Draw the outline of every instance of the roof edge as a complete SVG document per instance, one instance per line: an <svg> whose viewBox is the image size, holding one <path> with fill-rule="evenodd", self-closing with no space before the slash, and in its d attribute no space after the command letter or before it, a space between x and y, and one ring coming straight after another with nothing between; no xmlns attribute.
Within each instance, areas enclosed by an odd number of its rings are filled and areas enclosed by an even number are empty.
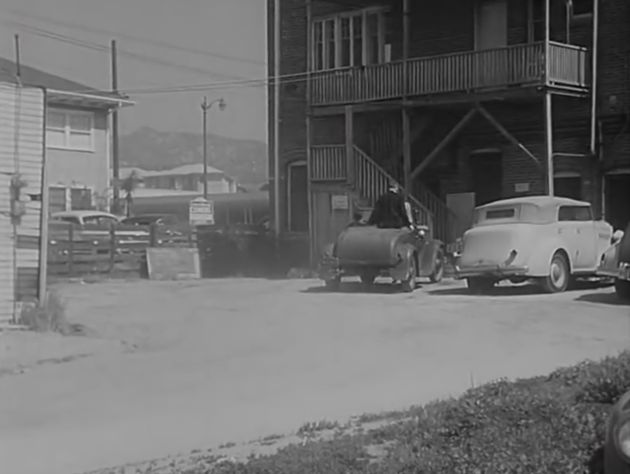
<svg viewBox="0 0 630 474"><path fill-rule="evenodd" d="M111 96L106 96L98 94L83 93L59 90L58 89L46 88L46 91L50 94L87 99L87 100L91 100L100 101L107 104L111 104L115 105L119 107L131 106L136 105L136 102L122 96L118 97Z"/></svg>

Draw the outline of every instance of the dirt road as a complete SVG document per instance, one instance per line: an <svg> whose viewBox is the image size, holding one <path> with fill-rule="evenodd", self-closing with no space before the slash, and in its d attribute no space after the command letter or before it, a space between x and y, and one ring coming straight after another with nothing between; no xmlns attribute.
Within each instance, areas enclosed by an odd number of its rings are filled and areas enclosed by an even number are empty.
<svg viewBox="0 0 630 474"><path fill-rule="evenodd" d="M630 341L630 307L618 304L610 288L576 291L558 295L538 295L525 288L498 288L493 296L471 296L457 283L427 286L410 295L391 293L385 285L369 295L352 285L336 295L319 291L320 282L309 280L278 281L232 280L189 282L115 282L62 286L70 321L86 325L92 332L89 336L63 337L11 334L0 335L0 457L4 472L15 474L69 474L201 448L205 449L230 441L239 442L270 434L291 432L305 421L344 419L356 414L402 408L459 392L469 387L495 378L536 375L588 358L597 358L627 348Z"/></svg>

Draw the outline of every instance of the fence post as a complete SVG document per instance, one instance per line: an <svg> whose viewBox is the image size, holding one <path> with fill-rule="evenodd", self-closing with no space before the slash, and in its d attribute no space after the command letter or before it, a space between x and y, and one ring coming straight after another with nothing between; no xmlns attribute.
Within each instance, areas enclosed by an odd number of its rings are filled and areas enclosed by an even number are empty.
<svg viewBox="0 0 630 474"><path fill-rule="evenodd" d="M113 271L115 266L115 262L117 250L117 245L116 230L115 223L112 222L110 225L109 234L109 240L110 245L109 254L109 272Z"/></svg>
<svg viewBox="0 0 630 474"><path fill-rule="evenodd" d="M149 227L150 239L149 246L152 247L156 247L157 245L157 226L155 223L151 223Z"/></svg>
<svg viewBox="0 0 630 474"><path fill-rule="evenodd" d="M74 247L74 225L70 223L68 227L68 238L67 255L68 261L67 259L68 272L71 276L73 273L73 267L74 261L73 263Z"/></svg>
<svg viewBox="0 0 630 474"><path fill-rule="evenodd" d="M194 246L194 234L196 230L196 227L190 225L187 233L188 235L188 241L189 247L193 248Z"/></svg>

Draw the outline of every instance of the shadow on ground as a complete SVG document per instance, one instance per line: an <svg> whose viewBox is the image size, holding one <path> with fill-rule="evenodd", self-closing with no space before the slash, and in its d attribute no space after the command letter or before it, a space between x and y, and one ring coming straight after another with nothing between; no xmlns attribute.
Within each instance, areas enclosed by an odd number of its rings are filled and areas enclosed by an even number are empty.
<svg viewBox="0 0 630 474"><path fill-rule="evenodd" d="M542 295L546 294L538 285L531 283L526 284L503 286L496 286L489 290L479 293L473 292L466 287L438 289L429 289L427 293L434 296L494 296L498 297L515 296ZM602 288L610 286L610 284L596 281L580 281L574 283L568 291L581 291ZM599 293L594 293L593 296L606 296Z"/></svg>
<svg viewBox="0 0 630 474"><path fill-rule="evenodd" d="M377 281L374 285L364 285L363 283L351 281L352 282L342 282L338 290L333 290L326 288L323 281L321 285L313 286L300 291L303 293L331 293L354 294L406 294L402 290L400 284L393 285L390 283ZM417 284L417 290L422 287L420 280Z"/></svg>
<svg viewBox="0 0 630 474"><path fill-rule="evenodd" d="M580 301L598 304L610 305L615 306L630 306L630 302L623 300L617 296L615 292L613 291L606 293L589 293L578 296L574 301Z"/></svg>

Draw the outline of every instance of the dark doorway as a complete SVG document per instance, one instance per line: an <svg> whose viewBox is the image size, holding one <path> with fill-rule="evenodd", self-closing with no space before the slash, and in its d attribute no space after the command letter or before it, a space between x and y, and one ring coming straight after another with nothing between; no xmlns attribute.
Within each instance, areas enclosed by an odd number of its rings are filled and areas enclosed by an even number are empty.
<svg viewBox="0 0 630 474"><path fill-rule="evenodd" d="M578 177L558 177L554 179L554 195L560 197L564 197L573 199L578 200L582 200L582 182L581 177L577 176Z"/></svg>
<svg viewBox="0 0 630 474"><path fill-rule="evenodd" d="M308 232L309 228L308 191L308 180L306 163L293 163L288 168L288 212L289 216L288 221L288 230L291 232Z"/></svg>
<svg viewBox="0 0 630 474"><path fill-rule="evenodd" d="M475 205L477 206L501 199L502 195L503 171L502 154L499 152L485 152L481 153L473 153L470 158L470 163L472 178L472 190L475 194Z"/></svg>
<svg viewBox="0 0 630 474"><path fill-rule="evenodd" d="M605 206L606 220L612 225L614 229L625 229L630 220L630 174L622 174L618 175L608 175L605 179Z"/></svg>

